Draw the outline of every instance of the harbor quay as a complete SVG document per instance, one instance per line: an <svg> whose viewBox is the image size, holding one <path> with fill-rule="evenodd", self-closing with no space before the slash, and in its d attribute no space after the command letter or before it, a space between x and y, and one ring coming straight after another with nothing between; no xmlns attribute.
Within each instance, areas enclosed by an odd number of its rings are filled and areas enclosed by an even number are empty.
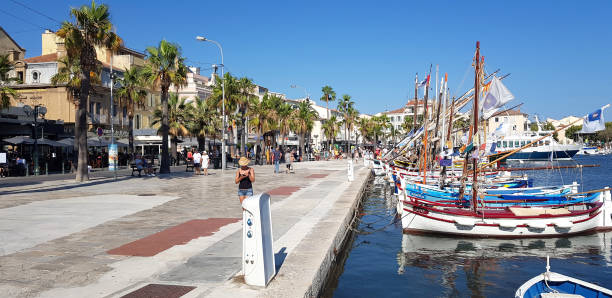
<svg viewBox="0 0 612 298"><path fill-rule="evenodd" d="M253 186L255 194L264 192L270 195L276 275L265 288L247 285L242 272L242 209L237 196L237 187L234 181L235 169L209 171L207 176L186 172L184 167L175 167L170 175L133 177L128 173L120 173L117 178L100 176L86 183L76 183L71 179L42 180L19 183L15 180L4 180L0 186L0 291L4 297L291 297L316 296L320 294L348 233L364 188L370 176L370 170L356 161L353 182L347 179L347 160L294 163L294 173L274 173L274 166L254 166L256 178Z"/></svg>

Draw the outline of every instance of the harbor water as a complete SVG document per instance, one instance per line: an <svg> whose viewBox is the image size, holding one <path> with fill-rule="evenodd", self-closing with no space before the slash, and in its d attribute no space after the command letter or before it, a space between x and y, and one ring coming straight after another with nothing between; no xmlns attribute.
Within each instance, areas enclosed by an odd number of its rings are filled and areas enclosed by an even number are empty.
<svg viewBox="0 0 612 298"><path fill-rule="evenodd" d="M362 205L362 209L355 231L349 240L340 262L327 286L324 296L329 297L513 297L517 288L527 280L545 271L547 254L551 259L551 271L571 276L612 289L612 232L561 238L531 239L476 239L404 234L395 213L395 202L391 193L392 189L379 176L371 181ZM561 165L576 164L600 164L594 168L529 171L523 172L534 179L534 186L570 184L576 180L584 190L597 189L612 185L612 156L578 156L572 161L560 162ZM541 166L547 163L509 164L514 167Z"/></svg>

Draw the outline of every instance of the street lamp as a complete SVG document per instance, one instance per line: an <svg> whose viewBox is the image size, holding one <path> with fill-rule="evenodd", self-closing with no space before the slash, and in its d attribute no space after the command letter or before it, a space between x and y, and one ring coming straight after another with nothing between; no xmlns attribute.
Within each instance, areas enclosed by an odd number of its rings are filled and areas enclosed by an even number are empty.
<svg viewBox="0 0 612 298"><path fill-rule="evenodd" d="M197 36L196 38L198 41L209 42L213 43L219 48L221 56L221 68L222 90L222 107L223 127L222 158L222 170L226 170L226 126L225 103L225 92L224 71L224 65L223 50L221 45L217 41L211 40L201 36Z"/></svg>
<svg viewBox="0 0 612 298"><path fill-rule="evenodd" d="M37 139L38 141L37 130L38 126L37 125L37 120L38 114L42 114L43 118L47 111L46 107L38 105L35 105L33 110L28 104L22 107L24 111L28 116L33 114L34 118L34 124L33 122L34 132L33 134L34 138L34 150L33 155L34 169L34 173L36 176L39 175L38 158L38 144ZM44 139L44 134L43 137Z"/></svg>
<svg viewBox="0 0 612 298"><path fill-rule="evenodd" d="M292 85L289 87L294 88L300 88L304 90L306 96L306 100L309 101L309 95L306 89L307 88L302 87L298 85Z"/></svg>

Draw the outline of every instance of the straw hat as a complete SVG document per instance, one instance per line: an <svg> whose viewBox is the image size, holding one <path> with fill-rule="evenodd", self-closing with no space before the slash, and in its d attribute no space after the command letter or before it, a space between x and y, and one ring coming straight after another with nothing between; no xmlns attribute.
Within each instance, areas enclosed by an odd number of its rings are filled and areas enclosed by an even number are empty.
<svg viewBox="0 0 612 298"><path fill-rule="evenodd" d="M249 159L245 157L241 157L238 163L239 163L240 166L246 166L248 165L250 161Z"/></svg>

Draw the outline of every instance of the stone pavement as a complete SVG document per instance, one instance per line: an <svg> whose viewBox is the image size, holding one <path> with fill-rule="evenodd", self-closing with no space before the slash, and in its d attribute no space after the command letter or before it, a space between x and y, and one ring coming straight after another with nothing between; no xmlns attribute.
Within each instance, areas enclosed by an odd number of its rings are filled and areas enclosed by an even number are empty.
<svg viewBox="0 0 612 298"><path fill-rule="evenodd" d="M197 176L179 170L169 175L137 178L122 176L116 181L111 178L97 178L87 183L77 184L70 180L43 181L26 185L0 185L0 294L10 297L140 297L159 295L164 297L271 296L303 296L310 286L338 231L341 222L347 215L368 175L368 170L356 163L355 181L348 183L346 176L346 160L295 163L296 174L273 174L272 166L255 166L256 176L254 191L271 193L273 230L278 274L266 290L247 286L236 277L241 269L241 213L234 182L235 171L210 170L210 176ZM299 264L305 258L310 260L308 264Z"/></svg>

